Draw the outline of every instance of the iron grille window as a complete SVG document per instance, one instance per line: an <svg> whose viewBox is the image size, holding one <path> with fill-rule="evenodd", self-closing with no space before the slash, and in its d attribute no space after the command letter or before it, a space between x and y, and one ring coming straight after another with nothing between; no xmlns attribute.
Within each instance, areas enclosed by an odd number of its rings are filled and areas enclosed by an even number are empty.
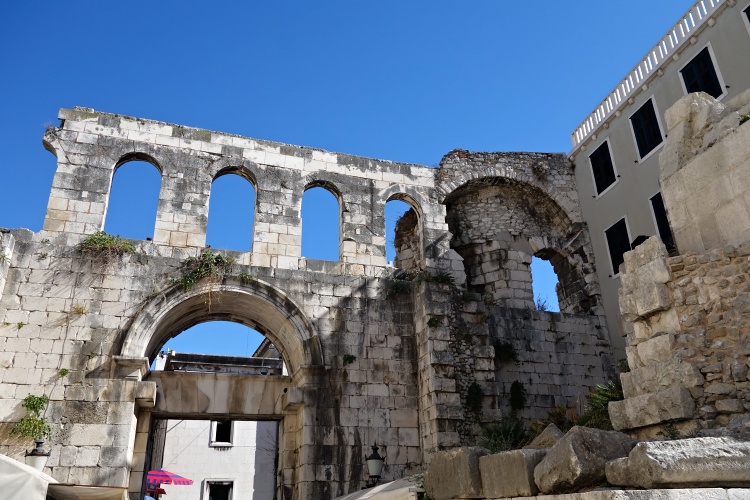
<svg viewBox="0 0 750 500"><path fill-rule="evenodd" d="M650 198L650 199L658 233L662 241L670 253L676 250L676 246L674 240L667 216L665 207L661 193L658 193Z"/></svg>
<svg viewBox="0 0 750 500"><path fill-rule="evenodd" d="M649 99L640 109L630 117L630 119L639 153L641 159L661 144L663 140L661 132L653 103L653 99Z"/></svg>
<svg viewBox="0 0 750 500"><path fill-rule="evenodd" d="M680 71L685 85L686 91L690 93L702 91L707 93L715 98L720 97L723 93L708 47L706 47L700 52Z"/></svg>
<svg viewBox="0 0 750 500"><path fill-rule="evenodd" d="M624 253L631 250L630 240L625 219L623 218L605 230L605 234L609 251L613 272L614 275L619 274L619 267L624 261Z"/></svg>
<svg viewBox="0 0 750 500"><path fill-rule="evenodd" d="M616 181L616 176L607 140L605 142L596 149L589 157L594 178L596 191L599 195Z"/></svg>

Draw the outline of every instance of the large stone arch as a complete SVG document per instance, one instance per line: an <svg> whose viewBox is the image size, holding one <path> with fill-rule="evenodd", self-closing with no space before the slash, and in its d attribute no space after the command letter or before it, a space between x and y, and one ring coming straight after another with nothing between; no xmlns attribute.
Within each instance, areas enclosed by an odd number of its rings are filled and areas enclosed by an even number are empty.
<svg viewBox="0 0 750 500"><path fill-rule="evenodd" d="M324 365L323 353L318 336L300 307L282 291L263 281L255 280L249 283L242 283L234 278L222 283L210 282L200 283L187 292L178 287L156 297L146 304L130 326L121 350L124 356L153 358L168 339L196 324L210 320L221 320L237 322L255 329L271 340L279 351L293 376L304 368Z"/></svg>

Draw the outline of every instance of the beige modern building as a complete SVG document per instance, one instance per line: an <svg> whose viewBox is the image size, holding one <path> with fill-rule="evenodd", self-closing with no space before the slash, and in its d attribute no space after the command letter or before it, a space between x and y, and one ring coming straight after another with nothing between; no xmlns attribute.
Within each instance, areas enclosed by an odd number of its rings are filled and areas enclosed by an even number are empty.
<svg viewBox="0 0 750 500"><path fill-rule="evenodd" d="M690 92L704 91L722 101L730 99L750 86L750 0L702 0L695 3L576 129L571 136L573 147L569 155L574 165L583 218L588 224L596 258L599 281L613 344L621 349L625 342L616 333L624 334L618 311L619 269L623 253L630 250L637 237L659 234L669 249L675 247L660 192L658 162L666 137L664 114L678 99ZM710 240L710 233L695 236Z"/></svg>

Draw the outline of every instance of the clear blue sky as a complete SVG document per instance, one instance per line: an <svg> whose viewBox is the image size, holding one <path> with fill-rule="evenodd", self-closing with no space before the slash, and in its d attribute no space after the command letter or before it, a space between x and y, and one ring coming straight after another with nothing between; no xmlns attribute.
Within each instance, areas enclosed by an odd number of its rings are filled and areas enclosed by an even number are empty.
<svg viewBox="0 0 750 500"><path fill-rule="evenodd" d="M77 106L358 155L433 166L454 147L477 151L569 151L570 133L694 2L678 0L476 1L333 1L219 2L175 1L71 2L1 2L0 12L0 227L41 229L55 163L54 157L43 149L40 141L46 124L56 124L58 108ZM209 240L235 232L209 225ZM241 183L227 182L226 192L243 191ZM314 243L306 243L307 256L316 252ZM133 228L137 235L152 229Z"/></svg>

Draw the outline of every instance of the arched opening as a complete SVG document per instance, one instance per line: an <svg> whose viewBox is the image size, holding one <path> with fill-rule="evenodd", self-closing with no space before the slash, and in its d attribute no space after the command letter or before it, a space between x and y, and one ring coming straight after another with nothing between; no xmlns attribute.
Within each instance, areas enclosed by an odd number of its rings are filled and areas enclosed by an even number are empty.
<svg viewBox="0 0 750 500"><path fill-rule="evenodd" d="M559 312L560 308L558 298L557 289L559 282L557 275L551 263L547 260L534 256L531 263L532 285L535 306L537 310L555 312Z"/></svg>
<svg viewBox="0 0 750 500"><path fill-rule="evenodd" d="M545 300L547 310L574 313L588 312L591 307L600 303L595 279L589 239L584 226L571 220L568 214L548 193L533 185L507 178L493 177L471 180L445 197L447 220L452 236L451 246L463 257L469 291L481 294L485 302L512 308L543 309ZM540 285L544 291L536 292Z"/></svg>
<svg viewBox="0 0 750 500"><path fill-rule="evenodd" d="M174 470L194 481L192 485L162 485L168 495L190 496L197 498L223 498L229 492L228 498L246 498L273 499L276 488L276 458L278 454L278 420L259 420L219 414L204 418L156 418L153 425L151 439L150 469ZM195 325L168 340L156 357L154 369L178 375L182 373L195 375L218 374L233 376L281 376L287 374L277 349L262 334L242 324L224 321L210 321Z"/></svg>
<svg viewBox="0 0 750 500"><path fill-rule="evenodd" d="M212 183L209 201L209 211L207 228L206 243L212 247L240 251L251 251L252 247L256 200L256 191L251 179L236 171L225 171L219 173Z"/></svg>
<svg viewBox="0 0 750 500"><path fill-rule="evenodd" d="M127 238L142 240L153 238L161 184L161 171L154 160L144 155L130 155L119 162L114 171L107 207L104 231L110 234L117 235Z"/></svg>
<svg viewBox="0 0 750 500"><path fill-rule="evenodd" d="M341 219L341 210L339 200L334 187L328 183L310 184L303 194L301 214L302 220L302 232L301 255L307 258L331 261L340 261Z"/></svg>
<svg viewBox="0 0 750 500"><path fill-rule="evenodd" d="M385 206L386 242L386 261L397 268L407 270L418 270L424 268L423 249L423 230L421 208L411 197L400 193L391 196L387 201Z"/></svg>
<svg viewBox="0 0 750 500"><path fill-rule="evenodd" d="M313 376L310 371L323 366L322 348L312 326L293 299L262 280L242 281L238 278L226 277L222 283L201 281L188 291L175 287L146 304L128 330L121 352L125 358L147 356L153 359L172 338L187 330L211 321L226 321L252 328L273 344L289 370L290 377L269 372L264 375L262 366L246 362L243 370L252 369L252 373L226 370L210 373L192 370L186 361L182 372L151 371L147 379L157 384L156 406L139 411L135 442L149 442L143 449L142 462L135 463L130 484L143 484L141 495L146 487L144 472L173 456L189 454L179 445L154 455L155 444L167 430L182 421L191 422L174 428L199 434L181 442L200 442L203 453L190 451L191 456L214 457L227 456L235 446L244 449L245 457L237 463L247 468L251 462L257 471L253 476L253 489L267 491L270 483L278 498L282 487L289 485L281 471L299 468L298 458L303 448L302 428L280 425L288 418L295 423L303 410L301 389ZM228 467L221 476L199 477L204 499L210 493L234 492L234 498L247 498L247 484L240 489L240 481L227 476ZM235 444L235 433L251 433L244 443L253 442L252 447ZM191 366L210 365L216 360L199 359ZM247 430L250 421L267 422L256 424L254 434ZM265 340L254 353L256 357L264 353ZM269 438L275 435L278 445L269 445ZM253 349L245 339L245 353ZM233 349L242 351L242 342ZM217 335L211 334L211 343ZM215 491L208 489L213 483Z"/></svg>

